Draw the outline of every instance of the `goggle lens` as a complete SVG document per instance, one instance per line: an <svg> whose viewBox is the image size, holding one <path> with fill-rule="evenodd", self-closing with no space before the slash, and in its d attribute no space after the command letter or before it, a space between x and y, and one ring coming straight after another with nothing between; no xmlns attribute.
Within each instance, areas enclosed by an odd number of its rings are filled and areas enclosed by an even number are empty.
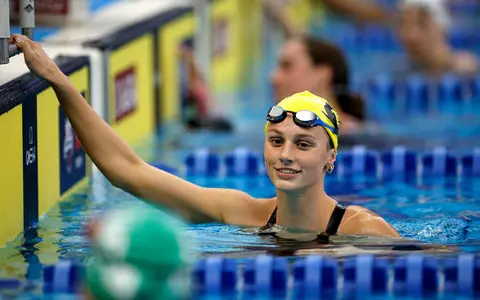
<svg viewBox="0 0 480 300"><path fill-rule="evenodd" d="M313 125L315 120L317 120L317 116L312 112L303 110L305 111L300 111L295 114L296 119L301 122L305 125L307 126L311 126Z"/></svg>

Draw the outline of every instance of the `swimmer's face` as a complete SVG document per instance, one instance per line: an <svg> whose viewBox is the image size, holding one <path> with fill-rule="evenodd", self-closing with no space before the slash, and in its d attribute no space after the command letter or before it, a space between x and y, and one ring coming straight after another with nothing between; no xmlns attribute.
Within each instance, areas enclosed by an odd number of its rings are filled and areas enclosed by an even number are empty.
<svg viewBox="0 0 480 300"><path fill-rule="evenodd" d="M401 10L398 19L398 35L408 54L415 59L423 59L431 54L431 49L441 42L444 34L442 28L432 17L429 12L422 8L416 7L408 7Z"/></svg>
<svg viewBox="0 0 480 300"><path fill-rule="evenodd" d="M296 40L288 40L281 50L276 67L271 74L270 79L276 100L278 102L287 97L296 93L306 91L318 91L320 83L324 82L321 70L324 68L314 66L302 41Z"/></svg>
<svg viewBox="0 0 480 300"><path fill-rule="evenodd" d="M299 127L293 121L290 112L289 115L283 122L269 125L266 137L264 149L264 157L268 175L276 188L282 191L300 191L319 183L324 178L325 172L325 167L328 163L333 164L335 160L335 154L333 149L329 149L329 138L325 129L319 126L307 129ZM282 172L284 168L289 169Z"/></svg>

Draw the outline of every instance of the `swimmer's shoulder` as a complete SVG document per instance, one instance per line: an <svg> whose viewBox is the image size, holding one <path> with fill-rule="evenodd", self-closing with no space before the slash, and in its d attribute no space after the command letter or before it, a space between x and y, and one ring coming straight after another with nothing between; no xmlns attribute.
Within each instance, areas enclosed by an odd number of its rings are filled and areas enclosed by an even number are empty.
<svg viewBox="0 0 480 300"><path fill-rule="evenodd" d="M264 226L268 221L274 212L277 206L277 201L276 197L272 197L274 198L254 198L255 207L255 211L251 213L255 215L253 219L255 223L250 224L250 225L255 226Z"/></svg>
<svg viewBox="0 0 480 300"><path fill-rule="evenodd" d="M395 236L399 236L395 229L386 221L382 217L376 213L366 208L360 206L352 205L348 206L339 228L338 233L345 235L362 235Z"/></svg>
<svg viewBox="0 0 480 300"><path fill-rule="evenodd" d="M272 198L256 198L242 192L238 191L238 197L242 201L226 201L222 203L222 211L227 212L223 216L223 222L229 224L236 225L260 227L265 225L274 211L277 204L276 197Z"/></svg>

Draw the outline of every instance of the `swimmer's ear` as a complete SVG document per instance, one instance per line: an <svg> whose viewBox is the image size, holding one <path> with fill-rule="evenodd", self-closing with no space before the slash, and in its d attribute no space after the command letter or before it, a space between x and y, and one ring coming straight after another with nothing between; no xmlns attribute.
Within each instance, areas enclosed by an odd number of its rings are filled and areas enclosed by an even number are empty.
<svg viewBox="0 0 480 300"><path fill-rule="evenodd" d="M329 150L330 156L328 160L328 164L329 163L333 165L335 163L337 154L335 149L331 149Z"/></svg>

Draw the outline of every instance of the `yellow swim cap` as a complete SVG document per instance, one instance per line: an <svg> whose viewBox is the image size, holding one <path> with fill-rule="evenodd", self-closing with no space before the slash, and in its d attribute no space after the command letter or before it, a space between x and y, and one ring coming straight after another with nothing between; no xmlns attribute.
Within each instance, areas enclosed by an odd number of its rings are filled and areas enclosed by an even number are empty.
<svg viewBox="0 0 480 300"><path fill-rule="evenodd" d="M282 110L296 113L300 111L309 111L314 113L321 121L320 125L326 130L333 144L335 151L338 149L338 136L339 120L337 112L335 112L326 99L317 96L307 91L294 94L284 99L276 105L284 109ZM270 122L267 121L265 128L265 132L266 134Z"/></svg>

